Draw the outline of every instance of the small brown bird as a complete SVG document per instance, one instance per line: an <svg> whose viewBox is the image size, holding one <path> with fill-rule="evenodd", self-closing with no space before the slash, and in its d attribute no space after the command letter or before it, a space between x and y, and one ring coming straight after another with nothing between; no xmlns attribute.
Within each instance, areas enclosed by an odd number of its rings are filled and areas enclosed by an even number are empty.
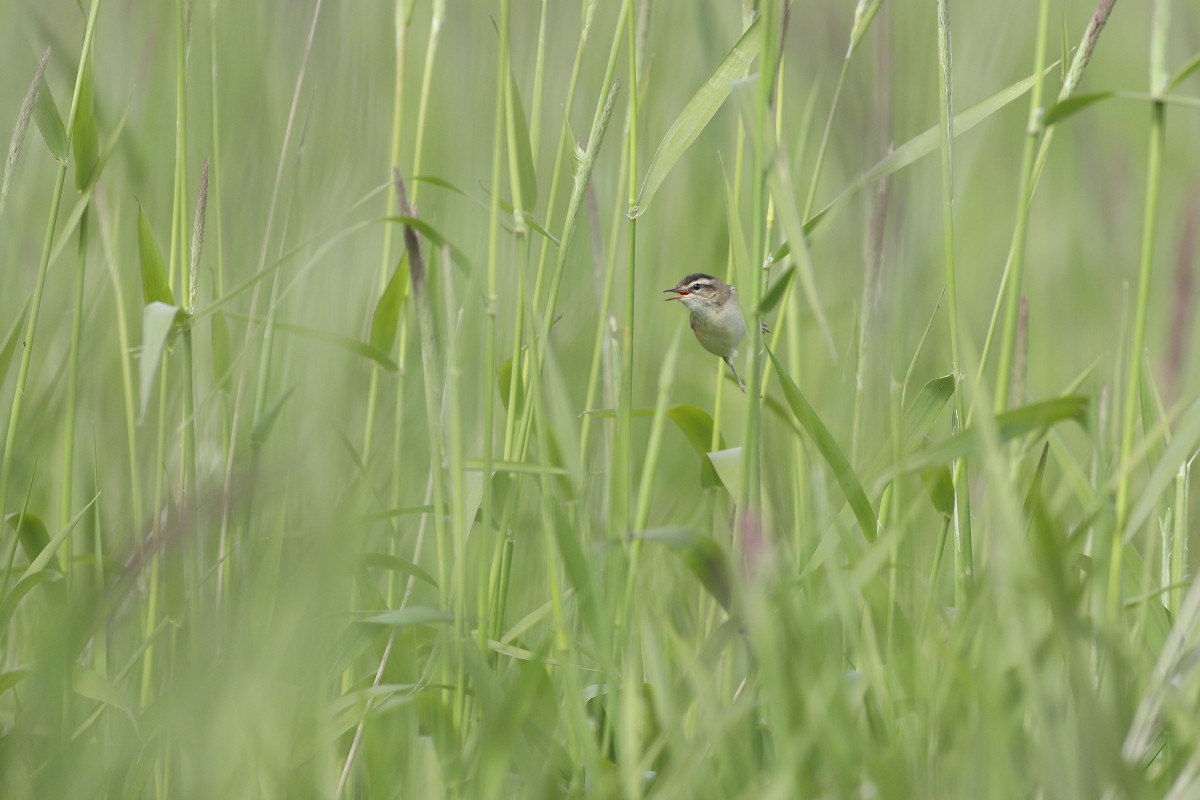
<svg viewBox="0 0 1200 800"><path fill-rule="evenodd" d="M744 338L747 331L745 319L738 303L736 288L713 276L701 273L694 273L686 276L674 287L663 291L674 295L666 300L679 300L690 310L690 325L700 344L708 351L722 358L729 367L743 392L747 390L733 363L738 346Z"/></svg>

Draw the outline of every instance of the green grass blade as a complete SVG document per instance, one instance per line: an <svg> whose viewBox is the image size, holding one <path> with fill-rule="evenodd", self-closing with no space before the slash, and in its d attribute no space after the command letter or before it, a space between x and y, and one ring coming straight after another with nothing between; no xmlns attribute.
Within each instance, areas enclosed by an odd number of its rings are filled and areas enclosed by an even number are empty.
<svg viewBox="0 0 1200 800"><path fill-rule="evenodd" d="M68 154L67 136L64 124L48 84L43 77L38 89L38 93L33 112L33 118L48 148L54 157L61 162L65 162Z"/></svg>
<svg viewBox="0 0 1200 800"><path fill-rule="evenodd" d="M645 176L634 207L628 214L633 219L643 213L663 181L684 153L689 149L729 95L734 82L744 76L761 49L762 40L760 19L756 18L695 95L691 98L660 143Z"/></svg>
<svg viewBox="0 0 1200 800"><path fill-rule="evenodd" d="M773 352L767 349L768 354L780 379L780 384L793 415L810 437L832 471L847 500L864 535L870 542L876 538L878 526L877 518L858 477L837 442L798 388L785 371Z"/></svg>
<svg viewBox="0 0 1200 800"><path fill-rule="evenodd" d="M369 343L371 347L383 353L391 353L394 347L399 321L400 312L407 294L408 282L407 256L404 255L382 293L372 317L369 338Z"/></svg>
<svg viewBox="0 0 1200 800"><path fill-rule="evenodd" d="M143 297L144 304L160 303L170 306L176 305L173 293L170 287L165 262L143 207L139 202L138 239Z"/></svg>
<svg viewBox="0 0 1200 800"><path fill-rule="evenodd" d="M140 386L141 414L140 419L144 419L149 406L156 377L168 339L175 327L176 321L184 317L184 312L176 306L163 302L151 301L144 307L142 333L142 342L140 366Z"/></svg>

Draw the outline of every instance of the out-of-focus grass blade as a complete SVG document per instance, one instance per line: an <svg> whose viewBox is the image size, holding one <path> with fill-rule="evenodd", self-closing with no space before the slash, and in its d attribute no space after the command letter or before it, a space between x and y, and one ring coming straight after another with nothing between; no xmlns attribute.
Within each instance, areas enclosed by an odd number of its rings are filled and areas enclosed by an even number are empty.
<svg viewBox="0 0 1200 800"><path fill-rule="evenodd" d="M64 124L55 102L49 86L43 77L39 86L38 93L33 112L33 118L47 146L56 159L61 162L66 160L68 153L68 145L66 132Z"/></svg>
<svg viewBox="0 0 1200 800"><path fill-rule="evenodd" d="M699 457L701 469L701 487L709 488L719 485L719 479L707 455L712 444L713 419L707 412L695 406L684 404L680 404L671 407L668 411L668 416L685 436ZM720 437L718 446L723 450L725 446L723 437Z"/></svg>
<svg viewBox="0 0 1200 800"><path fill-rule="evenodd" d="M24 324L29 302L28 299L20 314L16 315L0 350L0 385L4 381L18 342L24 329Z"/></svg>
<svg viewBox="0 0 1200 800"><path fill-rule="evenodd" d="M40 57L38 66L21 104L5 162L3 177L0 181L0 217L3 214L17 164L21 155L28 130L28 126L34 112L38 89L42 82L45 69L49 59L51 50L48 46Z"/></svg>
<svg viewBox="0 0 1200 800"><path fill-rule="evenodd" d="M947 519L952 517L954 511L955 497L952 475L948 467L942 465L921 472L921 479L932 504L937 512Z"/></svg>
<svg viewBox="0 0 1200 800"><path fill-rule="evenodd" d="M384 353L390 353L394 347L400 312L408 287L407 253L405 253L387 284L382 294L372 317L369 339L370 346Z"/></svg>
<svg viewBox="0 0 1200 800"><path fill-rule="evenodd" d="M35 671L33 669L25 668L18 668L0 674L0 697L8 690L12 688L18 684Z"/></svg>
<svg viewBox="0 0 1200 800"><path fill-rule="evenodd" d="M502 363L497 372L497 381L502 404L507 410L513 376L513 358L511 357ZM524 380L517 385L516 408L522 408L524 399Z"/></svg>
<svg viewBox="0 0 1200 800"><path fill-rule="evenodd" d="M525 112L515 77L512 73L510 60L509 84L511 95L508 106L511 113L511 134L513 138L512 144L515 148L517 173L510 178L515 184L519 180L519 193L523 207L522 212L530 212L537 206L537 189L535 164ZM514 184L513 198L518 196L517 187Z"/></svg>
<svg viewBox="0 0 1200 800"><path fill-rule="evenodd" d="M1178 70L1168 83L1166 89L1168 92L1174 88L1180 83L1187 79L1194 73L1200 70L1200 53L1197 53L1182 67Z"/></svg>
<svg viewBox="0 0 1200 800"><path fill-rule="evenodd" d="M99 178L116 147L122 140L121 135L128 116L129 106L127 105L120 119L106 141L95 166L89 174L86 185L80 193L70 211L58 226L56 237L51 253L50 262L54 263L72 237L84 211L88 208Z"/></svg>
<svg viewBox="0 0 1200 800"><path fill-rule="evenodd" d="M568 471L564 468L534 463L494 460L490 462L494 472L505 472L523 474L567 475ZM485 462L478 459L468 459L463 463L467 470L480 471L485 468Z"/></svg>
<svg viewBox="0 0 1200 800"><path fill-rule="evenodd" d="M375 362L389 371L394 373L399 371L399 367L389 354L357 339L328 331L313 328L288 322L275 322L276 329L330 345ZM240 315L230 314L235 318L247 319Z"/></svg>
<svg viewBox="0 0 1200 800"><path fill-rule="evenodd" d="M785 397L792 412L801 426L808 434L832 471L848 502L865 537L871 542L876 538L878 523L877 518L858 477L837 442L792 380L771 350L766 350L778 374Z"/></svg>
<svg viewBox="0 0 1200 800"><path fill-rule="evenodd" d="M62 560L57 557L58 550L78 522L88 511L95 502L98 495L96 495L52 538L47 537L46 541L36 556L31 558L31 562L25 571L24 576L30 575L45 568L53 559L54 567L63 572ZM47 532L44 525L37 519L37 524L41 526L41 530L37 537L39 541ZM30 515L26 515L26 519L30 519Z"/></svg>
<svg viewBox="0 0 1200 800"><path fill-rule="evenodd" d="M444 247L449 249L452 261L469 274L473 268L471 263L463 251L451 242L434 227L420 218L402 215L381 218L385 222L398 223L413 228L430 241L432 248L437 249Z"/></svg>
<svg viewBox="0 0 1200 800"><path fill-rule="evenodd" d="M782 300L787 289L795 274L795 266L790 264L781 273L778 278L770 287L759 304L759 315L766 315L775 309Z"/></svg>
<svg viewBox="0 0 1200 800"><path fill-rule="evenodd" d="M94 109L93 58L90 53L86 57L80 78L79 99L72 135L76 188L81 191L87 188L99 163L99 133Z"/></svg>
<svg viewBox="0 0 1200 800"><path fill-rule="evenodd" d="M135 718L117 689L109 680L94 670L79 663L72 664L71 689L81 696L108 705L121 711L132 721L136 722Z"/></svg>
<svg viewBox="0 0 1200 800"><path fill-rule="evenodd" d="M658 528L637 533L635 538L662 543L676 553L687 567L727 612L732 612L732 597L733 573L728 555L712 537L687 528Z"/></svg>
<svg viewBox="0 0 1200 800"><path fill-rule="evenodd" d="M1025 406L995 415L995 422L998 440L1002 443L1060 421L1073 420L1083 425L1087 414L1088 398L1081 396L1066 396ZM956 434L927 449L918 452L905 459L896 469L896 474L925 470L972 454L982 446L977 429L973 427Z"/></svg>
<svg viewBox="0 0 1200 800"><path fill-rule="evenodd" d="M643 213L662 182L683 154L695 141L728 96L733 82L744 76L762 48L761 16L752 23L695 95L691 98L660 143L652 160L634 206L628 216L635 218Z"/></svg>
<svg viewBox="0 0 1200 800"><path fill-rule="evenodd" d="M1042 124L1044 128L1048 128L1097 103L1115 96L1115 91L1105 91L1095 93L1071 96L1056 103L1046 110L1042 118Z"/></svg>
<svg viewBox="0 0 1200 800"><path fill-rule="evenodd" d="M170 287L163 257L143 207L139 201L138 239L144 304L148 305L155 302L173 306L177 305Z"/></svg>
<svg viewBox="0 0 1200 800"><path fill-rule="evenodd" d="M251 443L258 445L265 444L281 411L294 392L294 386L287 389L270 407L265 410L260 418L256 422L251 433Z"/></svg>
<svg viewBox="0 0 1200 800"><path fill-rule="evenodd" d="M437 584L436 580L423 569L415 563L396 555L374 552L367 552L362 555L363 562L367 567L383 569L418 579L436 588Z"/></svg>
<svg viewBox="0 0 1200 800"><path fill-rule="evenodd" d="M142 345L140 361L140 389L141 411L139 422L144 419L149 403L155 380L167 342L177 319L184 315L182 310L175 305L151 300L144 308Z"/></svg>
<svg viewBox="0 0 1200 800"><path fill-rule="evenodd" d="M415 625L430 625L450 623L454 622L454 614L430 607L414 606L370 615L361 620L365 623L396 627L403 627Z"/></svg>
<svg viewBox="0 0 1200 800"><path fill-rule="evenodd" d="M7 630L12 617L23 598L39 585L46 583L53 584L63 579L63 574L55 570L42 570L18 580L0 601L0 630Z"/></svg>
<svg viewBox="0 0 1200 800"><path fill-rule="evenodd" d="M213 315L211 321L212 361L213 380L218 389L226 394L230 392L232 385L232 347L226 319L223 311L217 310Z"/></svg>
<svg viewBox="0 0 1200 800"><path fill-rule="evenodd" d="M4 516L7 527L14 530L25 553L28 560L32 563L46 550L51 540L48 530L43 521L35 514L28 512L21 513L14 512Z"/></svg>
<svg viewBox="0 0 1200 800"><path fill-rule="evenodd" d="M906 411L903 418L905 451L928 433L955 391L955 379L951 373L927 382Z"/></svg>
<svg viewBox="0 0 1200 800"><path fill-rule="evenodd" d="M804 225L806 232L811 233L816 227L817 217L822 221L830 216L830 212L839 207L854 194L881 178L897 172L940 148L940 132L938 124L930 128L896 148L873 166L863 173ZM953 126L955 138L965 133L1029 91L1037 79L1049 73L1057 64L1052 64L1039 76L1031 76L1015 83L956 115Z"/></svg>
<svg viewBox="0 0 1200 800"><path fill-rule="evenodd" d="M1140 528L1153 511L1160 497L1174 481L1182 466L1192 458L1200 441L1200 401L1194 401L1182 416L1169 444L1154 468L1137 502L1130 512L1122 535L1127 542Z"/></svg>
<svg viewBox="0 0 1200 800"><path fill-rule="evenodd" d="M1027 517L1031 518L1037 506L1041 501L1041 490L1049 453L1049 442L1043 445L1042 452L1030 484L1023 507Z"/></svg>

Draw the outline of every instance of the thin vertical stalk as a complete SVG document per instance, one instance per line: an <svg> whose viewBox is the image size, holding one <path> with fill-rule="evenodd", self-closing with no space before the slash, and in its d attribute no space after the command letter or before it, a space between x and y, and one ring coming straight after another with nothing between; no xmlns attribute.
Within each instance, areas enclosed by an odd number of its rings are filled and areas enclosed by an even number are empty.
<svg viewBox="0 0 1200 800"><path fill-rule="evenodd" d="M68 366L67 408L63 431L64 441L59 517L59 528L65 527L71 518L74 466L75 437L77 409L80 349L82 334L84 292L87 256L89 221L90 211L85 208L80 218L78 236L78 264L75 279L74 308Z"/></svg>
<svg viewBox="0 0 1200 800"><path fill-rule="evenodd" d="M635 324L637 219L629 218L626 259L626 286L624 316L620 333L621 349L621 388L617 406L617 437L613 463L613 503L609 523L611 537L622 537L631 530L633 466L632 439L632 416ZM627 184L628 210L635 208L637 199L637 108L638 100L636 23L637 15L631 10L625 17L627 37L629 86L627 117L628 159ZM631 570L635 568L637 547L631 551Z"/></svg>
<svg viewBox="0 0 1200 800"><path fill-rule="evenodd" d="M1110 619L1115 618L1121 607L1121 577L1124 530L1129 511L1131 466L1134 434L1139 414L1142 353L1144 349L1158 215L1158 208L1162 179L1166 108L1160 99L1152 104L1150 139L1147 158L1146 192L1142 225L1143 233L1139 263L1138 285L1124 396L1116 500L1116 523L1113 528L1109 568L1108 595L1108 610Z"/></svg>
<svg viewBox="0 0 1200 800"><path fill-rule="evenodd" d="M953 218L953 185L952 156L953 134L952 53L950 30L949 0L938 0L937 8L939 71L942 193L943 199L943 236L952 364L957 372L961 363L960 338L960 323L957 293L957 276L954 255ZM967 461L963 458L956 461L953 472L956 499L954 520L956 536L955 602L959 607L963 605L973 582L973 549L969 494L969 475ZM962 382L958 380L955 391L955 405L958 424L962 425L966 417L966 404L964 400Z"/></svg>
<svg viewBox="0 0 1200 800"><path fill-rule="evenodd" d="M509 88L509 37L508 32L509 0L502 0L500 10L500 44L497 56L491 183L487 253L484 329L484 373L489 389L483 404L483 487L480 512L484 537L490 536L493 525L493 443L495 435L495 401L490 390L496 370L496 356L500 215L499 188L504 160L502 152L507 115L506 108L511 99ZM493 560L498 564L499 574L491 601L491 625L479 625L481 633L480 646L485 644L484 631L497 634L503 626L507 598L508 578L513 543L510 531L506 529L497 545ZM519 352L515 351L512 365L508 419L512 419L514 412L512 405L516 386L521 379L519 368ZM510 443L506 434L505 451Z"/></svg>
<svg viewBox="0 0 1200 800"><path fill-rule="evenodd" d="M69 159L63 159L58 166L35 284L25 333L3 452L0 462L0 517L7 505L17 433L19 426L23 400L25 396L37 328L61 202L69 163ZM91 48L101 0L92 0L87 20L66 128L67 132L73 130L79 104L83 75ZM67 145L69 154L70 140L68 136Z"/></svg>
<svg viewBox="0 0 1200 800"><path fill-rule="evenodd" d="M1020 300L1035 163L1041 131L1042 97L1043 83L1041 77L1045 67L1045 53L1049 21L1049 0L1041 0L1035 48L1034 82L1030 95L1030 107L1023 150L1017 201L1017 217L1006 271L1007 285L1004 326L1001 338L999 360L995 383L994 408L998 413L1008 405L1016 349Z"/></svg>

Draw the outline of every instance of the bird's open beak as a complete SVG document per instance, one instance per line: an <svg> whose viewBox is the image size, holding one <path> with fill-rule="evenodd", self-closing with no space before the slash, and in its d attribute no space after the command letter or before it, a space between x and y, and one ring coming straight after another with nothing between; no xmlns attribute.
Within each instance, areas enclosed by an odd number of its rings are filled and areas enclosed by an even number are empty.
<svg viewBox="0 0 1200 800"><path fill-rule="evenodd" d="M678 300L690 293L676 288L672 288L670 289L664 290L664 293L676 293L671 297L665 298L666 301L674 300Z"/></svg>

